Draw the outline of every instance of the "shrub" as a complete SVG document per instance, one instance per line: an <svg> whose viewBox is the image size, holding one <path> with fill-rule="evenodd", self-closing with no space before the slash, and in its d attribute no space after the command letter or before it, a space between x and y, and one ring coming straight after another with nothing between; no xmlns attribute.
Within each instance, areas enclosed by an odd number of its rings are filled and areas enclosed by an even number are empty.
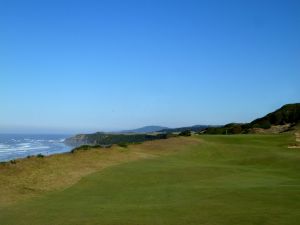
<svg viewBox="0 0 300 225"><path fill-rule="evenodd" d="M70 153L75 153L77 151L83 151L90 150L96 148L107 148L111 147L111 145L107 145L103 146L99 145L82 145L80 146L75 148L70 151Z"/></svg>
<svg viewBox="0 0 300 225"><path fill-rule="evenodd" d="M232 127L231 132L233 134L238 134L242 133L243 130L241 126L240 125L236 125Z"/></svg>
<svg viewBox="0 0 300 225"><path fill-rule="evenodd" d="M110 144L108 145L101 145L103 146L98 145L102 148L111 148L113 146Z"/></svg>
<svg viewBox="0 0 300 225"><path fill-rule="evenodd" d="M37 158L44 158L44 155L40 153L37 155Z"/></svg>
<svg viewBox="0 0 300 225"><path fill-rule="evenodd" d="M191 131L189 130L184 130L186 131L182 131L179 135L180 136L191 136Z"/></svg>
<svg viewBox="0 0 300 225"><path fill-rule="evenodd" d="M18 162L15 160L10 160L11 165L12 164L16 164Z"/></svg>
<svg viewBox="0 0 300 225"><path fill-rule="evenodd" d="M271 127L271 123L268 121L264 121L260 124L260 128L267 129L269 129Z"/></svg>
<svg viewBox="0 0 300 225"><path fill-rule="evenodd" d="M118 146L123 148L127 148L128 146L128 144L126 143L119 143Z"/></svg>
<svg viewBox="0 0 300 225"><path fill-rule="evenodd" d="M92 147L89 145L84 145L77 147L71 150L71 153L75 153L76 151L85 150L83 151L88 150Z"/></svg>

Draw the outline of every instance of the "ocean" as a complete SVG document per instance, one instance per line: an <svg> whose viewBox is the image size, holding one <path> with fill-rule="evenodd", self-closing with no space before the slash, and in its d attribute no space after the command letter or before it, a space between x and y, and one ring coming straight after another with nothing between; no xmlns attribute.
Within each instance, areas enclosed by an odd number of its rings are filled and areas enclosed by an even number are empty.
<svg viewBox="0 0 300 225"><path fill-rule="evenodd" d="M65 139L70 135L48 135L44 134L40 135L25 134L27 135L19 134L0 134L0 161L8 161L13 159L22 158L39 154L48 155L59 153L69 152L73 147L68 146L63 143Z"/></svg>

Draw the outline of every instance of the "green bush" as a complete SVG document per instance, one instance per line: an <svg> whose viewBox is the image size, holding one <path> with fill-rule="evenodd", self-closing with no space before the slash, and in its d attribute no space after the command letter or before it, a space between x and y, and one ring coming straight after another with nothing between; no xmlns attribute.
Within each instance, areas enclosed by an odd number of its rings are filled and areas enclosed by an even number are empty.
<svg viewBox="0 0 300 225"><path fill-rule="evenodd" d="M75 148L70 151L70 153L75 153L77 151L83 151L90 150L96 148L110 148L111 146L112 145L107 145L103 146L99 145L82 145L80 146Z"/></svg>
<svg viewBox="0 0 300 225"><path fill-rule="evenodd" d="M37 155L37 158L44 158L44 155L40 153Z"/></svg>
<svg viewBox="0 0 300 225"><path fill-rule="evenodd" d="M242 133L242 129L243 130L241 126L240 125L236 125L231 128L231 133L234 134L238 134Z"/></svg>
<svg viewBox="0 0 300 225"><path fill-rule="evenodd" d="M259 125L259 127L264 129L268 129L272 126L271 125L270 121L262 121Z"/></svg>
<svg viewBox="0 0 300 225"><path fill-rule="evenodd" d="M15 160L10 160L11 165L12 164L16 164L18 162Z"/></svg>
<svg viewBox="0 0 300 225"><path fill-rule="evenodd" d="M186 131L182 131L179 135L180 136L191 136L191 131L189 130L184 130Z"/></svg>
<svg viewBox="0 0 300 225"><path fill-rule="evenodd" d="M128 144L126 143L119 143L118 146L123 148L127 148L128 146Z"/></svg>

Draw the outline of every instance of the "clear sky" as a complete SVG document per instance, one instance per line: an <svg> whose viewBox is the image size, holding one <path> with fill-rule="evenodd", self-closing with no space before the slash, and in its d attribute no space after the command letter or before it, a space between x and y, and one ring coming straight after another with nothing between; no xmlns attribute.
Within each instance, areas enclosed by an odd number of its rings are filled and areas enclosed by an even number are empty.
<svg viewBox="0 0 300 225"><path fill-rule="evenodd" d="M230 122L248 122L287 103L300 102L300 1L280 0L257 0L241 1L221 0L193 1L185 0L105 1L62 1L0 0L0 132L90 132L98 130L115 130L135 128L146 125L160 125L173 127L200 124L222 124Z"/></svg>

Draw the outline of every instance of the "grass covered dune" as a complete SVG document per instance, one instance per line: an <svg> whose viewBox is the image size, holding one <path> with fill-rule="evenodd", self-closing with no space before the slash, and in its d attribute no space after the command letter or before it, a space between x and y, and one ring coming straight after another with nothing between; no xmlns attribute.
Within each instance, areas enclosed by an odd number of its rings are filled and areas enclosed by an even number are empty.
<svg viewBox="0 0 300 225"><path fill-rule="evenodd" d="M290 149L286 148L295 138L290 134L275 135L204 136L185 138L176 138L151 142L129 147L127 149L117 148L103 152L94 150L67 155L48 157L46 163L34 162L40 159L32 159L33 161L19 162L24 166L22 171L32 164L28 172L43 170L43 165L52 168L47 175L48 168L34 180L28 181L19 181L23 175L15 168L1 168L1 198L5 189L7 195L11 189L13 194L23 196L13 201L1 199L0 217L0 223L5 225L18 224L92 225L96 224L111 225L151 225L155 224L182 225L194 224L213 225L295 225L300 223L300 149ZM38 197L23 199L27 193L22 193L22 185L38 187L44 179L48 180ZM63 186L52 184L49 177L53 176L61 181L73 176L73 173L81 173ZM15 173L15 183L21 182L11 188L3 189ZM100 166L109 159L113 161L109 166ZM46 188L48 181L51 188ZM90 155L88 160L83 157ZM109 153L115 157L109 158ZM89 171L84 173L80 170Z"/></svg>
<svg viewBox="0 0 300 225"><path fill-rule="evenodd" d="M41 195L50 191L58 191L69 187L77 182L83 177L87 175L115 165L141 159L150 158L172 153L179 151L184 150L200 142L196 139L189 139L181 137L155 141L151 141L136 145L131 145L127 148L116 146L109 148L94 148L87 150L80 150L73 153L58 154L45 157L33 157L24 159L14 160L13 163L4 163L0 164L0 208L16 203L22 200Z"/></svg>

